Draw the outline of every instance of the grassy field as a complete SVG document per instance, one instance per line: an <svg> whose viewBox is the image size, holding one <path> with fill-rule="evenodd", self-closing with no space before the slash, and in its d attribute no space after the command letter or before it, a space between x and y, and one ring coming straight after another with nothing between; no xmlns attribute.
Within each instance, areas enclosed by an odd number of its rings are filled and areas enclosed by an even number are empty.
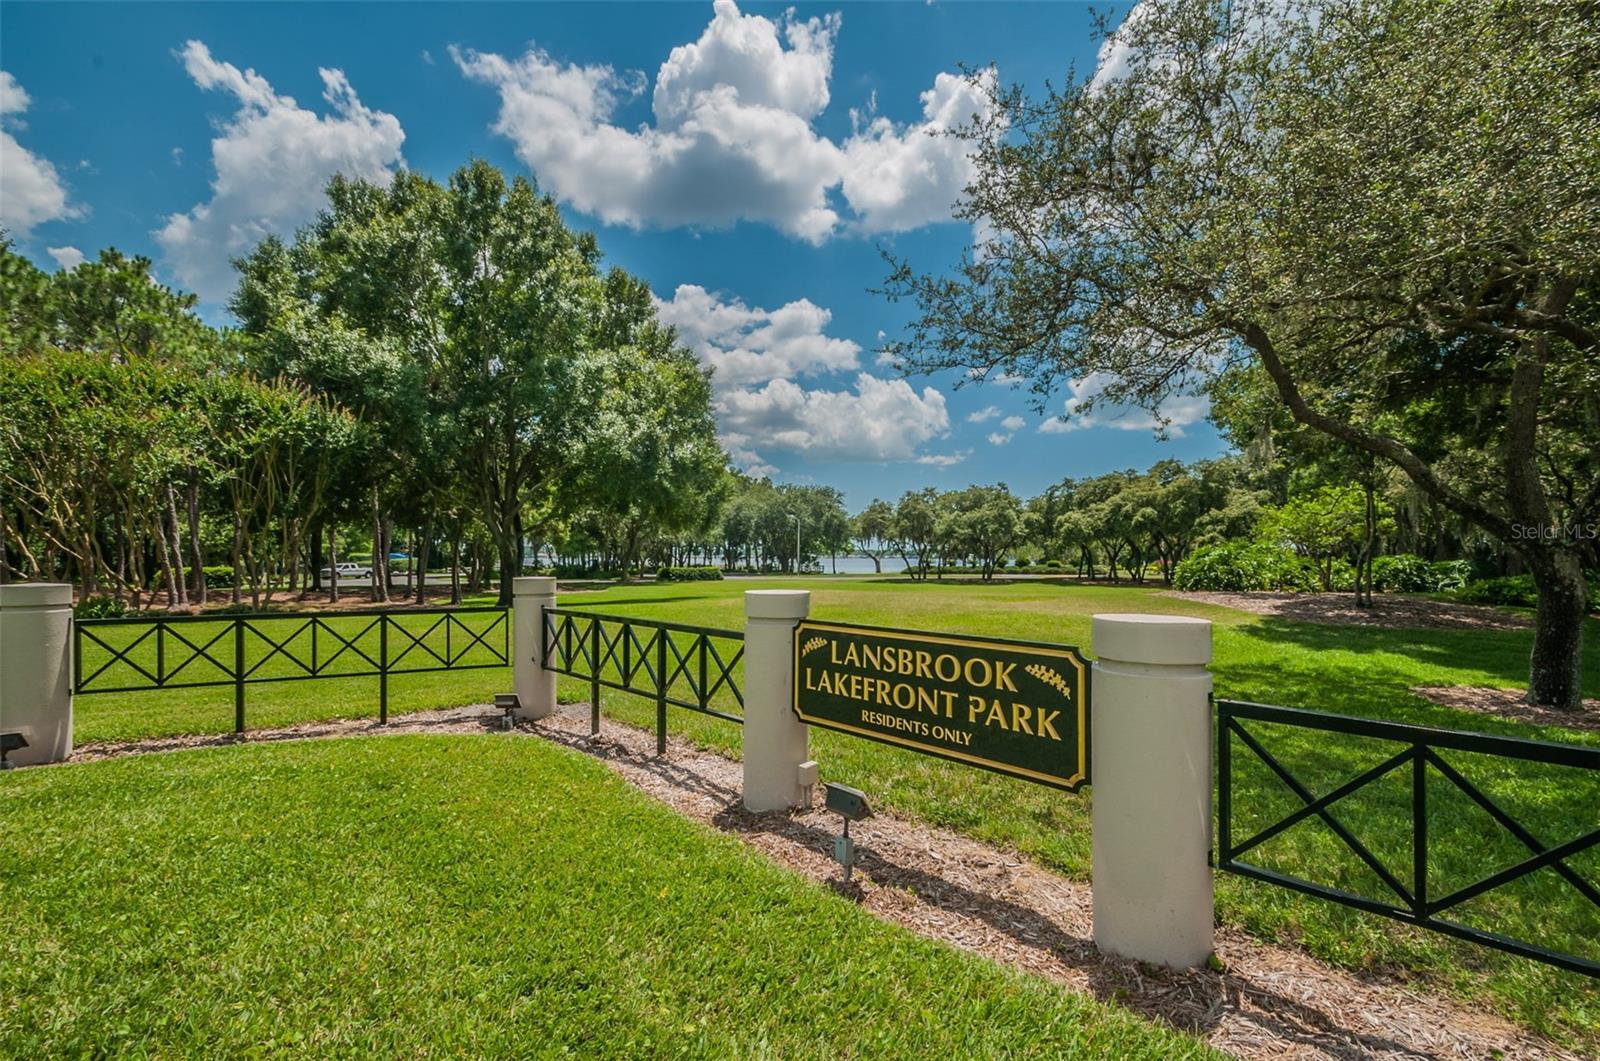
<svg viewBox="0 0 1600 1061"><path fill-rule="evenodd" d="M490 736L405 736L203 750L21 772L0 782L0 907L0 1055L342 1055L861 1056L1201 1057L1209 1052L1196 1040L890 925L641 795L592 760L538 741Z"/></svg>
<svg viewBox="0 0 1600 1061"><path fill-rule="evenodd" d="M813 590L814 617L1089 645L1090 615L1102 611L1159 611L1199 615L1215 621L1217 695L1400 721L1600 745L1600 735L1502 721L1429 704L1408 691L1417 685L1517 685L1524 679L1530 636L1526 631L1392 631L1290 623L1175 599L1150 590L1041 583L939 585L856 578L623 587L562 597L565 606L736 629L742 625L742 590L799 585ZM1220 916L1267 938L1297 942L1318 956L1349 966L1416 976L1492 1006L1539 1029L1600 1043L1600 990L1589 980L1225 874L1218 879ZM1090 796L1072 796L832 733L813 731L813 749L826 777L858 786L900 813L1021 849L1073 877L1088 877ZM1510 767L1479 757L1451 755L1452 763L1548 843L1560 842L1599 825L1600 780L1546 768ZM1459 910L1459 919L1559 949L1596 956L1600 912L1548 869ZM79 739L230 728L232 689L79 698ZM1432 785L1430 881L1436 895L1519 859L1527 852L1462 797ZM1252 861L1370 896L1382 895L1380 882L1317 821L1299 824L1251 854ZM1277 756L1316 792L1328 791L1397 749L1374 742L1252 725ZM374 678L251 687L249 723L258 727L294 719L375 714ZM1403 880L1410 875L1409 781L1403 771L1337 805L1336 812ZM507 670L397 677L390 682L391 711L482 701L511 686ZM1299 804L1294 795L1237 750L1234 834L1241 838ZM737 755L739 727L674 709L671 731ZM606 691L607 713L638 725L654 724L649 701ZM1591 622L1585 665L1589 695L1600 695L1600 623ZM1600 848L1568 860L1591 880L1600 879ZM562 699L586 699L587 682L562 679Z"/></svg>

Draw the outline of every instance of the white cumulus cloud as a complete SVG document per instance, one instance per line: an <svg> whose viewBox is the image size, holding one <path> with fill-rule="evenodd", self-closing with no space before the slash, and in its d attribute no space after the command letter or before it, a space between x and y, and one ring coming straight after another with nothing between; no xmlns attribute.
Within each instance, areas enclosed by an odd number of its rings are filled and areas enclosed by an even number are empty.
<svg viewBox="0 0 1600 1061"><path fill-rule="evenodd" d="M931 387L918 392L903 380L885 380L866 372L856 372L849 386L804 387L795 379L857 370L861 348L856 342L826 334L832 312L802 297L770 310L691 284L679 285L670 300L655 299L659 319L675 327L681 340L713 371L714 401L723 444L736 464L755 475L773 474L772 453L785 452L823 460L913 460L924 443L948 433L950 422L943 395Z"/></svg>
<svg viewBox="0 0 1600 1061"><path fill-rule="evenodd" d="M975 173L965 141L951 133L988 108L988 90L993 88L995 72L988 69L977 84L962 76L942 72L936 75L934 86L921 94L923 121L900 126L884 117L875 117L844 144L846 164L842 184L843 195L859 216L858 226L865 232L902 231L949 219L951 211Z"/></svg>
<svg viewBox="0 0 1600 1061"><path fill-rule="evenodd" d="M155 235L182 284L210 300L224 299L234 284L229 260L246 253L267 234L286 234L310 219L323 204L327 180L337 173L386 185L402 161L404 133L396 116L364 106L342 70L319 68L327 112L321 115L276 92L261 74L214 59L204 42L190 40L179 53L189 76L199 88L220 90L234 96L238 108L210 144L215 172L210 199L183 213L173 214Z"/></svg>
<svg viewBox="0 0 1600 1061"><path fill-rule="evenodd" d="M962 78L943 73L922 97L923 119L904 125L874 117L841 145L817 133L811 122L829 106L834 43L842 25L839 14L801 20L790 10L775 20L741 12L733 0L716 0L712 19L696 41L675 47L659 67L649 101L654 122L627 129L614 121L618 107L645 94L649 79L641 72L620 72L608 65L564 63L535 47L518 58L455 48L450 53L465 76L497 90L501 107L493 128L511 141L518 156L557 199L606 222L634 227L727 226L741 220L764 223L814 244L843 230L883 233L946 219L971 167L956 139L937 135L984 104ZM829 195L836 188L850 212L842 215Z"/></svg>
<svg viewBox="0 0 1600 1061"><path fill-rule="evenodd" d="M70 202L66 188L52 163L22 147L12 132L22 128L24 123L17 117L29 108L32 99L11 73L0 70L0 226L15 237L27 239L38 224L81 216L82 209Z"/></svg>
<svg viewBox="0 0 1600 1061"><path fill-rule="evenodd" d="M59 247L48 247L47 252L62 270L69 270L74 268L85 260L85 255L76 246L68 246Z"/></svg>
<svg viewBox="0 0 1600 1061"><path fill-rule="evenodd" d="M1209 412L1209 401L1204 395L1176 394L1162 402L1156 415L1142 408L1094 401L1113 379L1108 373L1097 372L1071 382L1062 417L1045 420L1038 429L1043 433L1067 433L1093 427L1101 427L1123 430L1164 431L1171 437L1183 437L1187 428L1205 419ZM1092 408L1084 409L1092 402Z"/></svg>
<svg viewBox="0 0 1600 1061"><path fill-rule="evenodd" d="M714 369L713 383L719 390L781 378L857 368L860 345L852 341L823 334L833 314L803 297L773 310L751 307L737 298L725 299L698 285L682 284L675 290L672 300L655 300L660 320L677 328L680 339L698 354L702 362Z"/></svg>
<svg viewBox="0 0 1600 1061"><path fill-rule="evenodd" d="M999 415L1000 411L997 406L991 405L968 414L966 418L967 422L977 424L986 422L995 418Z"/></svg>
<svg viewBox="0 0 1600 1061"><path fill-rule="evenodd" d="M917 459L919 446L948 432L949 420L943 395L930 386L917 393L905 380L883 380L863 371L854 379L854 390L807 390L787 379L775 379L760 388L729 391L718 398L719 416L724 439L731 447L752 450L773 449L803 454L814 459L891 461Z"/></svg>

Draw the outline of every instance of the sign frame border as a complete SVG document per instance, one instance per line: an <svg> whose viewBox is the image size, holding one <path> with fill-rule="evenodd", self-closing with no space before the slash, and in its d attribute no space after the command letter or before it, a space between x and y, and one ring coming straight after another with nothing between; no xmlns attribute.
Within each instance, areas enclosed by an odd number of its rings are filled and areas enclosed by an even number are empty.
<svg viewBox="0 0 1600 1061"><path fill-rule="evenodd" d="M988 637L806 618L797 623L791 635L793 676L790 708L796 718L804 724L840 732L1036 784L1076 793L1092 782L1091 693L1093 663L1077 646L1000 637ZM971 648L995 645L1035 650L1073 660L1079 671L1079 772L1064 780L1059 777L954 751L946 752L921 743L807 715L800 709L801 635L804 629L850 632L858 631L901 638L935 642Z"/></svg>

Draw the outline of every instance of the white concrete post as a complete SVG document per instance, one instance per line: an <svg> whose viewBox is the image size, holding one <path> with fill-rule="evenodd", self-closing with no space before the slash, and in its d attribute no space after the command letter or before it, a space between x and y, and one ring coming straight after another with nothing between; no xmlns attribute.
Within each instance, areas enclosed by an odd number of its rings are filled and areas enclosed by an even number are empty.
<svg viewBox="0 0 1600 1061"><path fill-rule="evenodd" d="M69 584L23 583L0 586L0 733L20 732L30 746L7 755L9 761L19 766L62 761L72 753L72 588Z"/></svg>
<svg viewBox="0 0 1600 1061"><path fill-rule="evenodd" d="M793 714L793 629L809 612L809 590L751 590L745 592L746 618L744 655L743 798L745 809L756 812L801 807L806 799L801 786L801 765L808 760L808 728Z"/></svg>
<svg viewBox="0 0 1600 1061"><path fill-rule="evenodd" d="M542 609L556 607L556 578L542 576L513 577L513 622L514 690L520 701L516 716L523 719L542 719L553 713L556 707L556 672L543 667L544 643Z"/></svg>
<svg viewBox="0 0 1600 1061"><path fill-rule="evenodd" d="M1213 951L1213 880L1209 862L1212 815L1210 694L1211 622L1170 615L1104 614L1093 616L1092 821L1093 937L1102 952L1178 968L1204 964Z"/></svg>

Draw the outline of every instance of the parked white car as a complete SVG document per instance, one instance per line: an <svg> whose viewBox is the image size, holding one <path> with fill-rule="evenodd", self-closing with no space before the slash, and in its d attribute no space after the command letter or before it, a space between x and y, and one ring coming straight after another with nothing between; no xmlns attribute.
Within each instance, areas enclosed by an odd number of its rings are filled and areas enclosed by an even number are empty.
<svg viewBox="0 0 1600 1061"><path fill-rule="evenodd" d="M324 576L333 576L336 572L338 579L351 579L355 578L370 579L372 575L372 570L370 566L351 562L342 562L336 565L336 571L325 566L322 572Z"/></svg>

